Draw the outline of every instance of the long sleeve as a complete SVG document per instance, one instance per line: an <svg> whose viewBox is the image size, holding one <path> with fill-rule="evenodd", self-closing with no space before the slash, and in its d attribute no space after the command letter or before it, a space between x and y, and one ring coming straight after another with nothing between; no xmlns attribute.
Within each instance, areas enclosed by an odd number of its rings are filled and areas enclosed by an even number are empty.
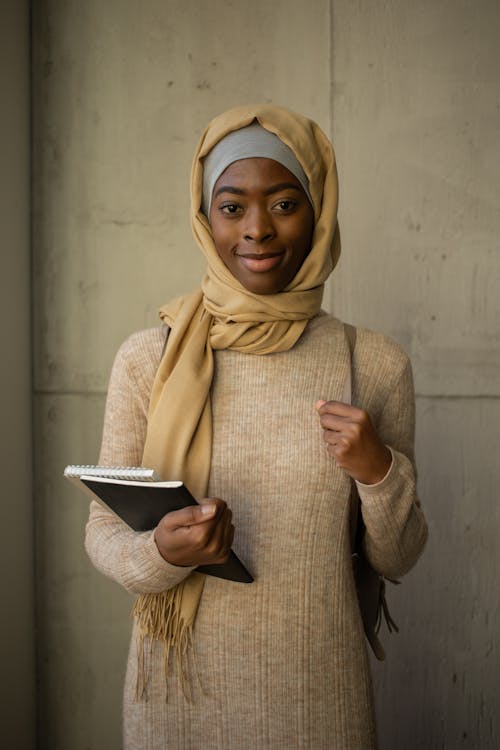
<svg viewBox="0 0 500 750"><path fill-rule="evenodd" d="M427 526L416 491L416 472L414 460L415 405L412 373L410 363L400 350L394 348L398 358L398 367L394 368L389 394L376 421L379 434L384 443L390 447L393 455L392 465L386 476L376 485L365 485L356 483L361 500L361 512L366 528L364 540L365 553L374 568L381 574L389 578L397 578L408 572L418 559L425 545L428 533Z"/></svg>
<svg viewBox="0 0 500 750"><path fill-rule="evenodd" d="M140 466L147 427L147 412L151 387L163 344L162 331L158 328L133 334L122 346L118 352L112 369L106 405L102 443L99 461L100 465ZM170 565L161 556L156 546L152 531L140 533L132 531L128 526L98 503L92 501L86 530L85 545L88 554L97 569L134 593L156 593L174 586L186 577L193 569Z"/></svg>

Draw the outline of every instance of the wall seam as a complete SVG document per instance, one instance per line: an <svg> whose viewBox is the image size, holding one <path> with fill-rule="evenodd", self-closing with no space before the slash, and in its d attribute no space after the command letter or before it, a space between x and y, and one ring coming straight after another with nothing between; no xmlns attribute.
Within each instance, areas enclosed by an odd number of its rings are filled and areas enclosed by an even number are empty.
<svg viewBox="0 0 500 750"><path fill-rule="evenodd" d="M29 215L29 275L30 297L30 360L31 382L31 470L32 484L31 488L32 520L33 577L32 584L34 631L33 637L34 659L34 738L35 748L39 747L40 706L38 693L39 677L39 663L40 653L37 635L39 631L39 615L37 577L36 578L38 553L35 481L35 428L35 348L34 325L35 315L34 292L34 276L35 272L34 247L35 237L34 224L34 77L33 42L33 4L32 0L27 0L28 22L28 92L29 98L28 113L29 183L28 209Z"/></svg>
<svg viewBox="0 0 500 750"><path fill-rule="evenodd" d="M482 401L489 400L500 400L500 394L457 394L449 395L440 393L438 394L432 394L416 392L414 397L418 399L452 401L465 401L478 400ZM33 390L33 397L44 396L88 397L105 397L107 394L107 390L63 390L57 389L53 390L47 389L41 389L37 390Z"/></svg>
<svg viewBox="0 0 500 750"><path fill-rule="evenodd" d="M333 4L334 0L329 0L328 5L328 13L329 15L328 20L329 38L328 42L329 46L328 54L329 74L330 78L329 83L329 123L330 137L333 141L333 129L334 125L333 108L334 91L333 76L333 61L334 57L333 48Z"/></svg>

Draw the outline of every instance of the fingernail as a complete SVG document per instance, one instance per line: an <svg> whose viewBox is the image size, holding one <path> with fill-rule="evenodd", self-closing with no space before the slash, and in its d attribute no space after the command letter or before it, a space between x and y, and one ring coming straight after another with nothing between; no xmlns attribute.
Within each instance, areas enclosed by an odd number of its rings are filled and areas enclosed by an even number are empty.
<svg viewBox="0 0 500 750"><path fill-rule="evenodd" d="M199 507L201 508L201 513L205 515L212 515L214 514L216 510L216 506L212 504L203 504Z"/></svg>

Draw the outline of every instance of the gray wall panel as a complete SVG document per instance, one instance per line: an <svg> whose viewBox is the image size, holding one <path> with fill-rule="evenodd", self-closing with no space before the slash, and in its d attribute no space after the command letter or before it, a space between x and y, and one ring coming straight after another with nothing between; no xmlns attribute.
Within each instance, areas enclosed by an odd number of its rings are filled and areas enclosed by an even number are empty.
<svg viewBox="0 0 500 750"><path fill-rule="evenodd" d="M500 395L500 297L497 292L500 285L500 174L496 156L500 151L500 66L498 48L500 17L495 2L356 2L337 0L333 1L333 122L342 191L340 216L343 228L344 258L333 280L332 305L342 315L395 336L413 357L418 392L427 395Z"/></svg>
<svg viewBox="0 0 500 750"><path fill-rule="evenodd" d="M418 402L418 429L417 452L420 474L420 493L430 527L428 546L420 563L398 588L389 586L388 595L392 613L400 628L398 635L384 633L383 640L387 648L387 661L374 667L381 736L384 750L408 748L497 748L500 736L500 701L497 685L499 637L500 600L497 595L497 581L500 575L500 555L496 541L500 520L497 488L500 482L500 465L493 459L492 447L497 441L500 416L500 400L444 399L420 398Z"/></svg>
<svg viewBox="0 0 500 750"><path fill-rule="evenodd" d="M0 683L1 742L6 747L29 750L35 740L35 650L32 445L31 412L31 293L30 270L30 105L29 64L29 3L9 0L0 5L0 225L1 247L0 302L0 340L2 348L0 372L0 457L2 516L0 527L0 568L3 574L0 614L0 659L3 677Z"/></svg>
<svg viewBox="0 0 500 750"><path fill-rule="evenodd" d="M104 396L55 394L35 397L36 465L37 487L36 521L38 554L37 567L37 601L39 656L39 739L41 748L81 750L104 750L121 747L121 700L133 598L117 585L97 572L86 555L83 544L85 524L88 516L88 499L80 490L62 477L63 469L67 463L96 463L104 406Z"/></svg>

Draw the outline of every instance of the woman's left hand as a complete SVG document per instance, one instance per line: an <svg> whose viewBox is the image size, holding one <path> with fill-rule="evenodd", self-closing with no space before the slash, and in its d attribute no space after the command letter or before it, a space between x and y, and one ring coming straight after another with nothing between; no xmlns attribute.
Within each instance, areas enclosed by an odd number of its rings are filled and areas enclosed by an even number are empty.
<svg viewBox="0 0 500 750"><path fill-rule="evenodd" d="M367 412L359 408L336 401L324 401L320 400L316 405L329 455L334 458L338 466L345 470L352 478L364 484L375 484L383 479L391 466L392 458L391 452L381 440Z"/></svg>

